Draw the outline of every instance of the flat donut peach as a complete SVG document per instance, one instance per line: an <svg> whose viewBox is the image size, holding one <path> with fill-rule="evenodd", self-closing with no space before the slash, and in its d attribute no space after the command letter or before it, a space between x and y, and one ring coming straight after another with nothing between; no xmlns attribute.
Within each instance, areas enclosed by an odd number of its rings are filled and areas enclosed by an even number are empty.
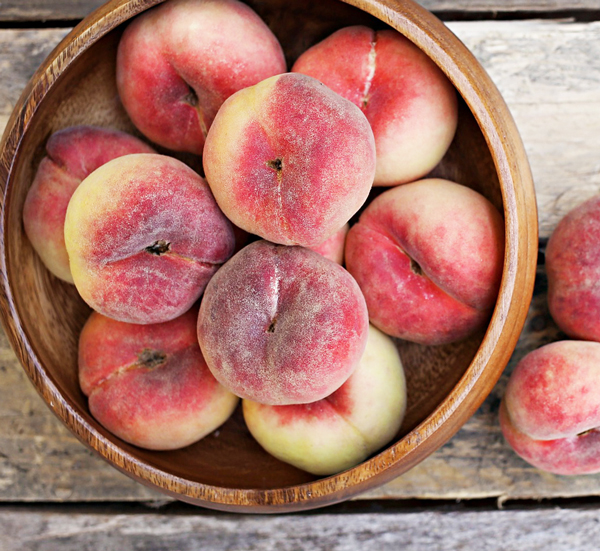
<svg viewBox="0 0 600 551"><path fill-rule="evenodd" d="M197 307L177 318L161 324L139 325L119 322L93 312L82 330L79 342L79 379L82 390L87 397L91 413L105 428L125 441L147 449L162 450L181 448L199 440L223 424L236 407L239 399L218 384L208 369L198 346L196 335Z"/></svg>
<svg viewBox="0 0 600 551"><path fill-rule="evenodd" d="M442 158L452 142L458 122L457 95L455 89L441 70L428 56L409 40L394 30L375 30L362 26L354 26L340 29L302 54L291 70L312 76L358 106L365 114L373 129L377 152L377 167L374 186L392 186L416 180L426 175Z"/></svg>
<svg viewBox="0 0 600 551"><path fill-rule="evenodd" d="M505 438L517 454L534 466L553 473L565 475L588 474L600 472L600 398L596 389L600 375L600 343L584 341L558 341L541 347L529 353L519 361L510 377L500 409L500 423Z"/></svg>
<svg viewBox="0 0 600 551"><path fill-rule="evenodd" d="M310 247L319 245L346 224L366 200L371 189L375 170L375 145L372 131L366 118L357 107L313 78L295 72L276 76L236 93L227 100L219 111L207 137L203 160L207 180L221 209L232 222L243 229L275 243Z"/></svg>
<svg viewBox="0 0 600 551"><path fill-rule="evenodd" d="M62 280L73 283L64 241L64 220L70 198L83 179L100 166L113 159L127 154L140 153L154 153L153 149L142 141L126 133L113 129L90 126L76 126L60 130L51 135L46 144L46 155L41 161L26 199L23 212L23 220L26 233L32 245L49 271Z"/></svg>
<svg viewBox="0 0 600 551"><path fill-rule="evenodd" d="M76 287L82 297L94 310L119 321L142 324L159 323L173 319L189 309L200 296L209 280L223 262L233 253L235 242L232 226L219 209L205 181L188 166L173 158L155 154L140 154L121 157L107 163L88 176L75 191L68 206L65 223L65 241L70 260L70 267Z"/></svg>
<svg viewBox="0 0 600 551"><path fill-rule="evenodd" d="M173 150L202 154L206 134L222 102L235 92L287 70L282 49L272 32L251 8L236 0L170 0L136 17L127 27L119 44L117 59L117 85L122 103L135 126L152 141Z"/></svg>
<svg viewBox="0 0 600 551"><path fill-rule="evenodd" d="M202 300L198 322L198 339L208 366L219 381L236 395L266 404L279 405L313 402L330 394L344 383L358 365L366 344L368 328L368 317L364 299L355 281L341 266L308 249L275 245L264 241L258 241L247 246L224 265L209 282Z"/></svg>
<svg viewBox="0 0 600 551"><path fill-rule="evenodd" d="M402 364L394 341L371 325L365 351L356 370L344 384L332 394L319 401L307 404L270 406L247 400L243 401L244 418L252 435L268 452L283 461L317 475L328 475L353 467L386 444L394 437L400 428L406 408L406 383Z"/></svg>
<svg viewBox="0 0 600 551"><path fill-rule="evenodd" d="M501 214L484 196L465 186L442 179L427 179L392 188L379 195L363 212L358 223L351 228L347 237L345 254L347 268L356 279L366 298L371 322L385 333L395 337L430 345L445 344L465 338L485 325L494 307L502 276L504 253L504 224Z"/></svg>

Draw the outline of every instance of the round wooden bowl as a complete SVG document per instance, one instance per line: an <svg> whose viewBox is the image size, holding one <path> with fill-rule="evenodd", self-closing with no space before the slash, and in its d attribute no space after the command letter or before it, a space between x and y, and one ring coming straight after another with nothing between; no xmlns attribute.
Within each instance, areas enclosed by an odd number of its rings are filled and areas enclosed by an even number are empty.
<svg viewBox="0 0 600 551"><path fill-rule="evenodd" d="M460 118L456 139L434 173L473 187L492 201L504 214L506 225L506 248L502 283L497 303L487 329L465 341L447 346L430 347L398 342L408 382L408 411L402 427L391 445L349 471L320 479L276 460L261 449L248 433L239 410L223 427L196 444L180 450L167 452L147 451L128 444L109 433L92 418L77 380L77 344L79 332L90 312L73 287L54 278L42 265L24 234L22 218L23 203L50 133L71 125L86 123L135 131L119 103L115 82L115 53L126 20L161 2L157 0L113 0L86 18L56 48L31 79L12 114L3 138L0 165L2 192L2 229L0 253L2 275L1 312L6 332L27 373L46 403L80 440L121 471L139 481L183 501L212 508L240 512L280 512L313 508L338 502L397 477L441 446L462 426L489 393L509 359L523 325L532 294L537 255L537 211L530 170L516 127L498 90L467 48L434 16L411 0L249 0L249 4L263 17L281 41L290 66L300 53L338 28L353 24L366 24L376 28L393 27L417 44L445 71L460 93Z"/></svg>

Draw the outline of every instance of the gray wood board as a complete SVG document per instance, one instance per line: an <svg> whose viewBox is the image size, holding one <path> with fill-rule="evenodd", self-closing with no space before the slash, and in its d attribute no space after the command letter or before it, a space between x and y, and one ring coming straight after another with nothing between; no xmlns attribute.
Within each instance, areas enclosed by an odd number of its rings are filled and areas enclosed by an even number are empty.
<svg viewBox="0 0 600 551"><path fill-rule="evenodd" d="M451 27L472 50L492 76L513 112L530 157L540 208L541 236L547 237L561 216L574 206L600 190L600 23L527 22L472 22L450 23ZM504 376L480 409L449 443L411 471L379 489L363 494L364 498L416 498L449 499L491 497L500 499L600 495L600 476L576 477L553 476L530 467L513 453L503 441L497 422L497 409L510 371L518 359L537 346L557 338L557 331L546 310L544 278L542 271L525 330ZM0 501L161 500L162 496L133 482L90 453L56 420L35 392L2 335L0 339ZM66 31L49 29L40 31L0 30L0 127L5 124L11 109L30 74Z"/></svg>
<svg viewBox="0 0 600 551"><path fill-rule="evenodd" d="M566 12L576 10L600 10L598 0L573 0L569 2L563 0L418 0L423 6L432 11L438 13L463 11L470 13L558 12ZM81 19L103 4L106 0L8 0L0 3L0 21L10 22L27 21L60 21Z"/></svg>
<svg viewBox="0 0 600 551"><path fill-rule="evenodd" d="M528 12L540 13L547 12L566 12L578 10L592 10L596 11L600 9L600 5L598 0L574 0L569 2L562 0L507 0L503 2L496 0L416 0L422 5L431 11L442 14L445 12L455 12L464 11L468 13L489 13L498 14L505 13Z"/></svg>
<svg viewBox="0 0 600 551"><path fill-rule="evenodd" d="M8 21L12 22L23 21L42 21L75 20L81 19L106 2L106 0L8 0L0 3L0 21Z"/></svg>
<svg viewBox="0 0 600 551"><path fill-rule="evenodd" d="M0 511L0 548L4 551L94 551L100 549L143 549L147 551L191 551L199 549L249 551L349 551L359 549L363 551L444 551L482 548L490 551L587 551L594 549L600 535L600 510L553 509L489 511L419 511L407 513L376 513L343 515L327 514L264 516L209 515L169 515L156 512L121 514L54 510L29 511L9 508Z"/></svg>

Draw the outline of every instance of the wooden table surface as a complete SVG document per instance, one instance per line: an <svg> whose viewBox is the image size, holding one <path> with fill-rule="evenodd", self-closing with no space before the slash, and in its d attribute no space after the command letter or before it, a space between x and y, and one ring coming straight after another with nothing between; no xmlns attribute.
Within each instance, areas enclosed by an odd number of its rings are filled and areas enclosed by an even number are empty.
<svg viewBox="0 0 600 551"><path fill-rule="evenodd" d="M524 141L533 172L539 206L540 258L536 288L525 329L503 377L478 411L449 443L407 474L351 502L311 513L274 516L224 515L173 502L125 477L84 448L45 406L26 377L4 335L0 331L0 551L23 549L191 549L359 549L471 549L475 544L486 549L590 550L600 530L600 475L570 477L553 475L534 469L515 455L503 440L497 421L498 406L513 365L526 353L561 336L547 313L543 249L550 233L566 212L600 190L600 0L421 0L423 5L438 14L472 51L488 71L508 103ZM36 67L76 22L101 4L103 0L11 0L0 2L0 129L4 127L19 94Z"/></svg>

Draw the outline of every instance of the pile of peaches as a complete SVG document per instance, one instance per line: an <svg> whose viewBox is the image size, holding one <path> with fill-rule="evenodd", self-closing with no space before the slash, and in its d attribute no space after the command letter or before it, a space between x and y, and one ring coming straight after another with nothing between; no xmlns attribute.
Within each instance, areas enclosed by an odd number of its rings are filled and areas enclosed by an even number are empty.
<svg viewBox="0 0 600 551"><path fill-rule="evenodd" d="M600 194L586 201L567 214L559 223L549 239L545 253L545 262L548 280L548 304L550 315L563 333L563 340L547 344L529 353L519 361L510 377L500 409L500 422L505 439L521 457L536 467L556 474L567 475L600 473L600 395L597 390L600 377Z"/></svg>
<svg viewBox="0 0 600 551"><path fill-rule="evenodd" d="M79 344L79 380L92 414L105 428L129 443L151 449L175 449L198 441L226 421L242 398L245 423L256 440L276 457L315 474L330 474L352 467L389 442L399 430L406 407L406 384L394 337L434 346L466 338L487 323L498 293L504 256L504 225L502 216L484 196L458 183L426 177L445 155L457 129L457 92L437 66L408 40L392 30L375 31L363 26L343 28L303 53L288 73L280 43L259 16L238 0L170 0L136 17L125 30L118 48L116 78L120 100L141 138L107 128L81 126L62 129L50 137L24 207L24 227L33 246L52 274L74 285L93 312L82 331ZM203 176L176 158L178 152L202 156Z"/></svg>

